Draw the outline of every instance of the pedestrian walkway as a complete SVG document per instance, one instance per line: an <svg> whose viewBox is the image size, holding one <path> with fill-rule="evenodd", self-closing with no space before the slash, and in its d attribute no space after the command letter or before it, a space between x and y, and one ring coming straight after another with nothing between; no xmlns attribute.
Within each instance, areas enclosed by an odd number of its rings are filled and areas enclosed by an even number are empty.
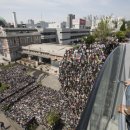
<svg viewBox="0 0 130 130"><path fill-rule="evenodd" d="M53 89L58 91L59 89L60 91L61 85L59 81L57 76L53 75L50 75L46 77L41 81L42 85L47 86L45 87L49 87Z"/></svg>
<svg viewBox="0 0 130 130"><path fill-rule="evenodd" d="M17 123L6 117L3 112L0 111L0 122L3 122L6 129L7 130L24 130L24 129L20 127Z"/></svg>

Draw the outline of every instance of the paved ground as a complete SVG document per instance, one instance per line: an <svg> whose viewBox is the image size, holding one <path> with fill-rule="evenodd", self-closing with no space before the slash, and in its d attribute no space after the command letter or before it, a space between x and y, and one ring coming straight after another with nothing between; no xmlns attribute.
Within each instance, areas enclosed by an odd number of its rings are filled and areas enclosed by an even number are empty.
<svg viewBox="0 0 130 130"><path fill-rule="evenodd" d="M0 63L4 63L7 64L8 62L4 60L3 61L3 56L0 55Z"/></svg>
<svg viewBox="0 0 130 130"><path fill-rule="evenodd" d="M41 81L42 85L44 85L58 91L61 87L61 85L59 81L57 76L53 75L50 75L46 77Z"/></svg>
<svg viewBox="0 0 130 130"><path fill-rule="evenodd" d="M43 65L39 65L37 68L39 71L41 67L43 71L57 76L59 75L59 68L57 67L52 66L49 64L41 64Z"/></svg>
<svg viewBox="0 0 130 130"><path fill-rule="evenodd" d="M19 125L10 119L5 116L3 112L0 111L0 122L3 122L6 129L7 130L23 130ZM1 127L0 129L1 130Z"/></svg>

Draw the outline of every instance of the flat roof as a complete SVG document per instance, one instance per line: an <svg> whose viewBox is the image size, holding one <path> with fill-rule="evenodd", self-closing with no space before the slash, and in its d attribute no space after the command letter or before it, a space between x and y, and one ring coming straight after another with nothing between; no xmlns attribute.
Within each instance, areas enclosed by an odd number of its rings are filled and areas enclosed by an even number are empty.
<svg viewBox="0 0 130 130"><path fill-rule="evenodd" d="M22 49L32 50L33 51L37 51L41 52L48 53L51 55L62 56L64 56L66 50L68 50L74 47L70 45L64 45L56 44L44 43L42 44L34 44L26 46L22 46Z"/></svg>

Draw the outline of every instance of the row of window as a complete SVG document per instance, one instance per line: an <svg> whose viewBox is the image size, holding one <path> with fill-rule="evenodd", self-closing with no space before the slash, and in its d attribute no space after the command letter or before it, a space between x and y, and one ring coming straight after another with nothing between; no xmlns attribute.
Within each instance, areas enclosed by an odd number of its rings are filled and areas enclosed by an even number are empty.
<svg viewBox="0 0 130 130"><path fill-rule="evenodd" d="M44 32L42 33L40 34L42 35L56 35L56 32Z"/></svg>
<svg viewBox="0 0 130 130"><path fill-rule="evenodd" d="M59 32L62 33L89 33L89 31L72 31L70 32Z"/></svg>
<svg viewBox="0 0 130 130"><path fill-rule="evenodd" d="M56 42L56 38L51 38L53 39L41 39L41 43L45 43Z"/></svg>
<svg viewBox="0 0 130 130"><path fill-rule="evenodd" d="M70 38L64 39L59 39L62 41L68 40L81 38L87 35L79 35L77 36L71 36Z"/></svg>
<svg viewBox="0 0 130 130"><path fill-rule="evenodd" d="M40 43L40 36L34 36L36 37L32 36L34 37L17 37L8 39L8 42L10 47L14 46L25 45L29 43L29 44L32 43Z"/></svg>
<svg viewBox="0 0 130 130"><path fill-rule="evenodd" d="M4 31L9 32L15 32L24 33L28 33L37 32L37 29L30 29L32 30L25 29L27 30L22 30L16 29L18 30L11 30L7 29Z"/></svg>

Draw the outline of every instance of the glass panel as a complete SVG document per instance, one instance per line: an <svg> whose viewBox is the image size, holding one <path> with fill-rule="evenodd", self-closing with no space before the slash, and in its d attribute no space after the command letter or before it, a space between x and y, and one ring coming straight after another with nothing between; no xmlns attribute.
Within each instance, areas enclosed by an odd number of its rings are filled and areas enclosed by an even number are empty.
<svg viewBox="0 0 130 130"><path fill-rule="evenodd" d="M124 84L120 82L126 80L130 78L130 45L122 45L118 47L109 55L96 81L94 87L94 89L83 113L81 119L77 128L77 130L123 130L127 129L125 127L121 129L119 124L122 122L119 122L120 115L117 111L117 107L121 104L122 104L123 96L125 88ZM123 122L124 124L124 126L126 126L125 122Z"/></svg>

